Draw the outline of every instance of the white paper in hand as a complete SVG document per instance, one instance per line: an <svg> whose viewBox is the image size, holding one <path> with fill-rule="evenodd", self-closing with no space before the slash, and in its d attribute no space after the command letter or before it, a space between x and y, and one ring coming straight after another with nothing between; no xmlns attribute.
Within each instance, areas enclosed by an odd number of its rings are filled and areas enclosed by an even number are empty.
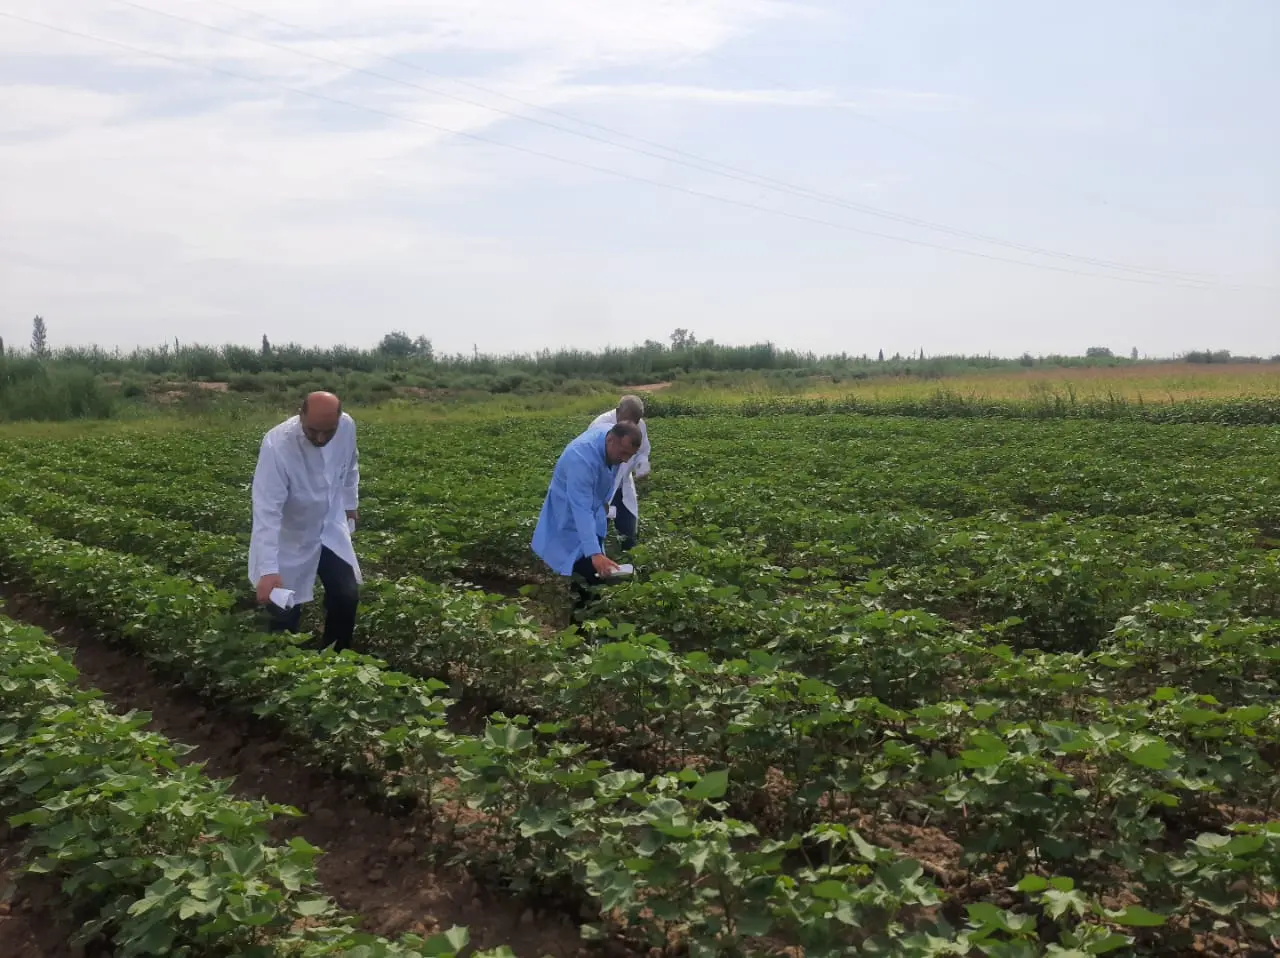
<svg viewBox="0 0 1280 958"><path fill-rule="evenodd" d="M349 533L354 533L356 526L356 521L352 518L348 517L346 521L348 527Z"/></svg>
<svg viewBox="0 0 1280 958"><path fill-rule="evenodd" d="M612 520L616 519L616 515L617 511L615 506L610 506L608 510L608 518Z"/></svg>
<svg viewBox="0 0 1280 958"><path fill-rule="evenodd" d="M295 603L294 597L295 595L294 591L281 588L276 588L271 591L269 598L272 604L283 610L287 610L293 607Z"/></svg>
<svg viewBox="0 0 1280 958"><path fill-rule="evenodd" d="M634 568L632 564L621 564L611 573L611 577L629 576L633 574Z"/></svg>

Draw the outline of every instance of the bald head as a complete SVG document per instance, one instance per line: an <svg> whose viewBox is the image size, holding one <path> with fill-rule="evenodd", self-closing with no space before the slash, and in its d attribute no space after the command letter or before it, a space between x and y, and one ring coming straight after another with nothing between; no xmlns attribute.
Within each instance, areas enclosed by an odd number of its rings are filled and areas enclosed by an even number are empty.
<svg viewBox="0 0 1280 958"><path fill-rule="evenodd" d="M301 426L305 436L314 446L326 446L336 433L342 415L341 402L335 394L325 391L317 391L308 394L302 401L299 416Z"/></svg>
<svg viewBox="0 0 1280 958"><path fill-rule="evenodd" d="M637 395L624 395L620 399L616 408L616 417L618 422L624 422L639 423L644 414L644 403Z"/></svg>

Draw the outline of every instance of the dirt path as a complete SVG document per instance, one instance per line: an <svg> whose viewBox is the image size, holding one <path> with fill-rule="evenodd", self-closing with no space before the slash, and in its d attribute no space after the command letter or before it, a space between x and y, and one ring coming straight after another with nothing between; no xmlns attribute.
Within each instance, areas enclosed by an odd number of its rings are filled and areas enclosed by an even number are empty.
<svg viewBox="0 0 1280 958"><path fill-rule="evenodd" d="M207 776L234 779L233 794L291 805L306 813L302 818L277 820L271 831L279 841L298 835L325 850L316 867L324 890L344 908L362 917L367 930L390 937L403 932L432 933L460 924L469 928L473 947L490 948L505 944L528 958L595 954L581 941L576 925L562 914L538 914L510 897L494 895L464 873L437 869L420 859L427 847L413 816L398 816L368 807L353 786L299 761L261 726L220 711L145 667L139 660L37 602L0 589L0 605L9 616L44 629L62 645L72 650L82 686L101 689L117 711L144 710L153 714L149 728L195 748L183 761L204 763ZM0 936L0 955L26 955ZM32 951L37 956L69 953Z"/></svg>
<svg viewBox="0 0 1280 958"><path fill-rule="evenodd" d="M9 958L95 958L96 952L84 949L73 949L68 943L75 930L59 919L52 898L53 889L46 883L21 874L19 859L22 841L11 834L6 826L0 826L4 838L0 840L0 954Z"/></svg>

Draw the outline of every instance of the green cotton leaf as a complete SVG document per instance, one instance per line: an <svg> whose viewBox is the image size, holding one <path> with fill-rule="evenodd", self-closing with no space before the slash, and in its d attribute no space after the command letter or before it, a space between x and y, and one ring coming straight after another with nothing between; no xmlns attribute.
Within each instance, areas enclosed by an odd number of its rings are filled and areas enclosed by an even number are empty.
<svg viewBox="0 0 1280 958"><path fill-rule="evenodd" d="M484 738L489 745L508 751L520 751L529 747L534 739L534 733L527 729L521 729L516 726L507 724L503 726L487 725Z"/></svg>
<svg viewBox="0 0 1280 958"><path fill-rule="evenodd" d="M702 800L717 799L723 797L727 790L729 776L728 769L706 772L696 784L692 786L687 794L691 799Z"/></svg>
<svg viewBox="0 0 1280 958"><path fill-rule="evenodd" d="M1231 837L1215 833L1202 833L1194 840L1194 844L1207 851L1217 850L1231 841Z"/></svg>
<svg viewBox="0 0 1280 958"><path fill-rule="evenodd" d="M261 846L247 846L233 847L223 845L220 850L224 859L232 870L240 875L250 875L260 867L265 859Z"/></svg>
<svg viewBox="0 0 1280 958"><path fill-rule="evenodd" d="M665 838L661 832L654 829L650 829L645 832L638 843L636 847L642 856L652 856L666 844Z"/></svg>
<svg viewBox="0 0 1280 958"><path fill-rule="evenodd" d="M700 876L705 867L710 854L710 848L708 844L703 844L698 848L686 857L686 861L693 867L695 874Z"/></svg>
<svg viewBox="0 0 1280 958"><path fill-rule="evenodd" d="M988 902L977 902L967 906L967 913L970 921L981 929L995 929L1003 931L1010 931L1004 912L996 906Z"/></svg>
<svg viewBox="0 0 1280 958"><path fill-rule="evenodd" d="M1169 759L1173 757L1175 752L1168 744L1161 740L1156 740L1143 745L1138 748L1126 753L1128 759L1135 764L1145 768L1156 770L1163 770L1169 768Z"/></svg>
<svg viewBox="0 0 1280 958"><path fill-rule="evenodd" d="M684 816L685 812L684 806L676 799L665 797L650 802L648 809L654 819L673 819Z"/></svg>
<svg viewBox="0 0 1280 958"><path fill-rule="evenodd" d="M1052 918L1057 920L1070 911L1082 917L1089 912L1089 903L1084 895L1076 891L1061 891L1053 889L1045 892L1044 905L1046 913Z"/></svg>
<svg viewBox="0 0 1280 958"><path fill-rule="evenodd" d="M195 915L202 913L205 909L205 903L193 898L187 898L180 905L178 911L178 916L181 921L186 921Z"/></svg>
<svg viewBox="0 0 1280 958"><path fill-rule="evenodd" d="M820 680L812 678L806 678L799 683L797 689L797 693L803 697L825 696L833 692L832 686Z"/></svg>
<svg viewBox="0 0 1280 958"><path fill-rule="evenodd" d="M1220 713L1212 710L1194 707L1185 707L1178 712L1178 716L1185 724L1193 726L1201 726L1224 720L1224 716Z"/></svg>
<svg viewBox="0 0 1280 958"><path fill-rule="evenodd" d="M327 913L331 911L332 907L329 901L321 898L311 898L297 903L295 909L300 916L307 917L316 917Z"/></svg>
<svg viewBox="0 0 1280 958"><path fill-rule="evenodd" d="M968 768L983 768L990 767L1000 764L1008 755L1008 750L1003 748L999 750L979 749L967 749L960 752L961 765Z"/></svg>
<svg viewBox="0 0 1280 958"><path fill-rule="evenodd" d="M158 955L167 954L176 937L176 932L167 921L159 921L146 928L142 935L123 941L117 938L117 944L130 947L135 954L153 954Z"/></svg>
<svg viewBox="0 0 1280 958"><path fill-rule="evenodd" d="M854 897L840 880L828 879L813 885L810 891L815 898L832 901L853 901Z"/></svg>
<svg viewBox="0 0 1280 958"><path fill-rule="evenodd" d="M1271 713L1267 707L1260 705L1252 705L1233 708L1226 713L1226 717L1235 722L1244 724L1257 722L1265 718Z"/></svg>
<svg viewBox="0 0 1280 958"><path fill-rule="evenodd" d="M1252 854L1263 848L1267 840L1261 835L1240 835L1230 839L1227 843L1221 846L1220 850L1234 856L1243 856Z"/></svg>
<svg viewBox="0 0 1280 958"><path fill-rule="evenodd" d="M1160 915L1140 906L1130 906L1119 912L1106 911L1106 915L1109 920L1122 926L1143 927L1157 927L1163 925L1166 920L1165 916Z"/></svg>
<svg viewBox="0 0 1280 958"><path fill-rule="evenodd" d="M468 945L470 938L468 928L461 926L454 926L447 931L430 937L423 945L424 954L433 958L458 954Z"/></svg>
<svg viewBox="0 0 1280 958"><path fill-rule="evenodd" d="M1152 700L1158 702L1164 702L1174 700L1177 694L1176 689L1169 687L1160 687L1152 694Z"/></svg>
<svg viewBox="0 0 1280 958"><path fill-rule="evenodd" d="M763 936L769 933L773 926L773 918L767 911L753 912L749 911L738 916L736 923L736 930L739 935L746 937L756 937Z"/></svg>
<svg viewBox="0 0 1280 958"><path fill-rule="evenodd" d="M289 840L288 846L298 852L304 853L312 857L317 857L320 853L320 849L310 843L301 836L295 836Z"/></svg>
<svg viewBox="0 0 1280 958"><path fill-rule="evenodd" d="M908 858L902 858L881 866L876 873L876 877L887 887L896 893L902 890L905 885L921 876L923 872L923 868L916 860Z"/></svg>
<svg viewBox="0 0 1280 958"><path fill-rule="evenodd" d="M1041 876L1033 875L1028 875L1014 886L1014 890L1025 893L1034 893L1043 891L1049 887L1049 881Z"/></svg>
<svg viewBox="0 0 1280 958"><path fill-rule="evenodd" d="M856 831L850 829L849 838L858 855L866 862L876 862L884 855L886 850L868 842Z"/></svg>

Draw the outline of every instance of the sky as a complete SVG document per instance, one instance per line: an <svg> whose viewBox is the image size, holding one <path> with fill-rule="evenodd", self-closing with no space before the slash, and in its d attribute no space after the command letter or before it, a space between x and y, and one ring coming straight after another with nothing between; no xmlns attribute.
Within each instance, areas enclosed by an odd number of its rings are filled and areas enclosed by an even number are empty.
<svg viewBox="0 0 1280 958"><path fill-rule="evenodd" d="M45 317L51 346L256 342L371 345L392 329L429 337L438 351L504 353L665 341L677 327L722 343L770 342L819 352L1080 353L1092 345L1162 357L1207 347L1254 355L1280 354L1280 5L1273 0L1078 0L1072 4L999 0L39 0L0 0L0 337L25 344L34 314Z"/></svg>

